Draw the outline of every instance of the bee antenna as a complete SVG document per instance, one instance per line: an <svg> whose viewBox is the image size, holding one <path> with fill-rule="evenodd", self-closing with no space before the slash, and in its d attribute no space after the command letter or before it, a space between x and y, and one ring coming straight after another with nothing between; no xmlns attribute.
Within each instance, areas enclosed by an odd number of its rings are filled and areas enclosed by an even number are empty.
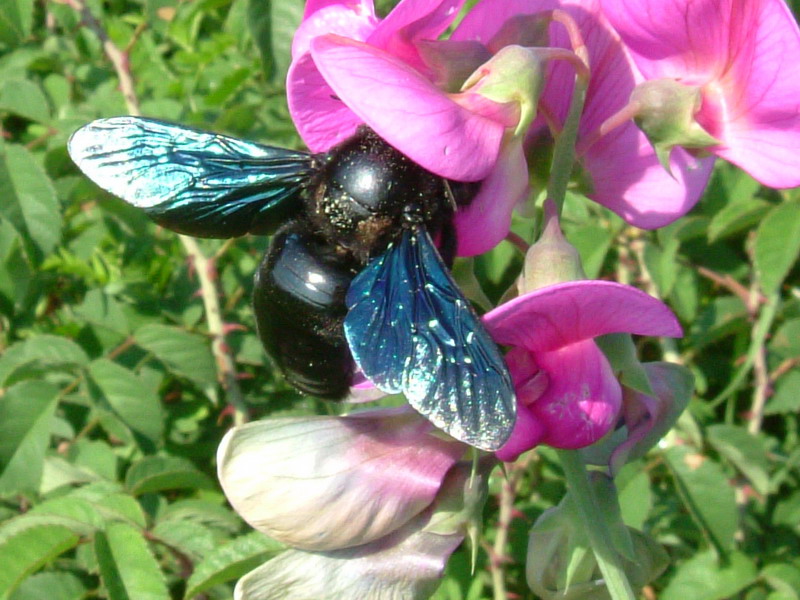
<svg viewBox="0 0 800 600"><path fill-rule="evenodd" d="M457 211L457 205L450 183L447 179L443 179L445 191L445 194L454 213Z"/></svg>

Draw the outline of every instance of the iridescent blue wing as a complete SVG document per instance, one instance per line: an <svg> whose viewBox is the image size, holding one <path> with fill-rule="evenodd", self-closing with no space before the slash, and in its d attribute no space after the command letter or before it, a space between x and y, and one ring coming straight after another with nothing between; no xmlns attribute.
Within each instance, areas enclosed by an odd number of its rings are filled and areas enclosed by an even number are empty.
<svg viewBox="0 0 800 600"><path fill-rule="evenodd" d="M380 389L389 393L404 393L411 405L435 425L459 440L485 450L497 450L508 438L514 425L516 408L512 382L502 355L469 303L460 292L426 231L422 227L405 231L402 238L356 276L349 288L346 300L349 311L344 322L346 336L355 360L366 376Z"/></svg>
<svg viewBox="0 0 800 600"><path fill-rule="evenodd" d="M298 196L315 168L315 159L307 153L266 146L233 138L149 119L128 116L97 120L73 133L68 145L69 154L81 170L99 186L134 206L141 208L156 222L175 231L201 237L234 237L248 233L269 233L299 208Z"/></svg>

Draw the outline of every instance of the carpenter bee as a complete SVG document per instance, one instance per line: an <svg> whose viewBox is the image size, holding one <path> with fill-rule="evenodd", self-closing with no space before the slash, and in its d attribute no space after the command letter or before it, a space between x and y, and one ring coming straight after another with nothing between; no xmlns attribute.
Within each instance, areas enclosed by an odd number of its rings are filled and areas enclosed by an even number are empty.
<svg viewBox="0 0 800 600"><path fill-rule="evenodd" d="M455 252L454 214L458 204L468 203L477 185L444 180L409 160L366 127L322 155L268 146L137 116L96 120L75 132L68 143L69 154L82 171L99 186L142 210L157 223L177 232L200 237L229 238L251 233L274 236L256 274L253 302L259 336L266 350L290 383L301 391L330 400L345 397L358 371L384 392L404 394L412 406L435 425L461 441L486 450L496 450L508 439L516 416L512 382L500 352L448 272Z"/></svg>

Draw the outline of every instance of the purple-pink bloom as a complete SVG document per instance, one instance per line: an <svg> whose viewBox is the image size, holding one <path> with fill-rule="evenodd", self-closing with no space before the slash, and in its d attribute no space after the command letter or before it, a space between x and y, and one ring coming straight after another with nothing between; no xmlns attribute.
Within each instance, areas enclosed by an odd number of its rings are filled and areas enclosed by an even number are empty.
<svg viewBox="0 0 800 600"><path fill-rule="evenodd" d="M560 448L580 448L596 442L615 425L622 402L622 390L608 361L592 339L598 336L614 333L677 337L681 335L681 327L672 312L660 301L632 287L606 281L574 281L541 288L518 297L486 314L482 319L497 343L513 347L506 358L514 381L518 405L517 421L510 439L497 453L499 459L509 461L540 443Z"/></svg>
<svg viewBox="0 0 800 600"><path fill-rule="evenodd" d="M313 152L325 151L352 135L361 124L366 124L391 145L428 170L443 177L459 181L486 181L466 213L458 217L459 255L477 254L489 250L507 235L512 207L527 193L527 169L521 147L505 148L503 142L507 130L517 125L518 111L514 105L496 103L476 93L449 93L435 84L448 78L437 59L447 55L448 42L435 40L454 20L464 0L402 0L384 20L376 18L371 0L350 3L323 1L310 3L293 43L293 61L288 75L287 90L290 112L303 140ZM468 62L486 57L482 52L449 53Z"/></svg>
<svg viewBox="0 0 800 600"><path fill-rule="evenodd" d="M688 403L693 390L694 378L685 367L669 363L645 363L644 367L653 392L652 396L627 388L623 392L622 420L626 430L625 439L614 448L609 457L608 464L611 474L615 476L625 464L642 456L660 440L672 427Z"/></svg>
<svg viewBox="0 0 800 600"><path fill-rule="evenodd" d="M622 43L601 12L598 0L483 0L467 15L451 37L454 41L479 41L494 51L495 36L501 35L503 43L512 43L504 26L522 15L533 15L558 8L566 11L577 23L588 49L591 77L579 130L578 157L590 180L589 197L614 211L631 224L645 228L657 228L668 224L688 212L698 200L707 182L713 163L711 158L697 159L682 149L676 149L671 156L671 174L667 173L660 164L650 143L632 121L620 126L595 141L593 135L602 124L626 105L633 89L643 78L623 47ZM542 104L547 111L563 123L571 99L575 74L570 66L554 62L548 73ZM554 23L549 26L549 46L570 48L563 25ZM545 124L540 120L540 126L532 128L531 137L541 134ZM531 28L519 28L521 36Z"/></svg>
<svg viewBox="0 0 800 600"><path fill-rule="evenodd" d="M397 529L431 504L439 492L443 479L467 447L456 441L446 441L435 435L432 425L407 407L400 409L381 409L340 417L315 417L271 419L251 423L230 430L221 443L218 452L218 476L230 504L252 526L278 540L298 548L317 551L346 548L371 542Z"/></svg>
<svg viewBox="0 0 800 600"><path fill-rule="evenodd" d="M324 151L354 134L359 124L366 123L391 145L427 169L444 177L464 181L477 181L485 178L494 166L508 117L501 108L489 102L464 106L431 82L432 74L415 46L418 41L435 39L451 24L464 0L402 0L384 20L376 19L371 2L329 4L311 13L298 30L293 46L293 61L288 78L287 89L290 111L301 136L312 151Z"/></svg>
<svg viewBox="0 0 800 600"><path fill-rule="evenodd" d="M715 154L737 165L766 185L782 188L800 185L800 63L800 32L784 0L602 0L603 10L628 48L639 69L648 80L667 78L701 89L702 104L695 120L721 143L709 150Z"/></svg>

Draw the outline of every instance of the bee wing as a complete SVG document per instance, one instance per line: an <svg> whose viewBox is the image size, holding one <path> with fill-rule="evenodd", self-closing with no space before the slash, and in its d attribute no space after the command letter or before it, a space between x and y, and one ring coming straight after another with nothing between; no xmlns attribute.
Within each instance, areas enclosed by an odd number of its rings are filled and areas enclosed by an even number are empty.
<svg viewBox="0 0 800 600"><path fill-rule="evenodd" d="M248 233L265 233L274 229L298 208L297 196L314 170L314 158L306 153L271 147L150 119L126 116L97 120L76 131L68 142L69 154L81 170L100 187L144 211L159 224L176 231L200 237L234 237Z"/></svg>
<svg viewBox="0 0 800 600"><path fill-rule="evenodd" d="M435 425L457 439L485 450L496 450L509 438L515 419L515 399L511 378L501 354L468 301L461 293L437 251L427 231L422 227L404 232L402 238L356 276L349 288L346 300L349 311L344 322L346 336L355 360L366 376L380 389L389 393L404 393L411 405Z"/></svg>

